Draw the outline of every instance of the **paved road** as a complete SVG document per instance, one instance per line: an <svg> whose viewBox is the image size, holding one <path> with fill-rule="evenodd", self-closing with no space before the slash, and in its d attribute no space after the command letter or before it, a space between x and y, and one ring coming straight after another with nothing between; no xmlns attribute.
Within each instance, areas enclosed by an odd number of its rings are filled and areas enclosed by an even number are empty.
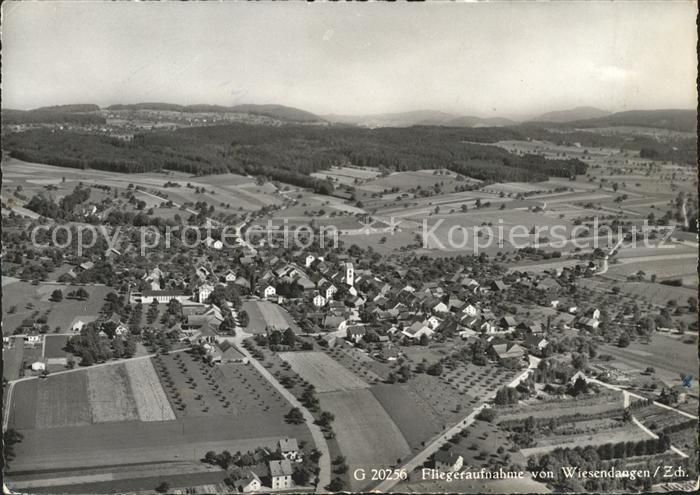
<svg viewBox="0 0 700 495"><path fill-rule="evenodd" d="M425 463L431 455L438 451L441 446L448 442L448 440L459 433L474 422L476 417L484 408L488 407L485 401L459 422L446 430L433 440L421 451L412 458L402 465L396 467L396 469L403 469L406 473L410 473ZM381 481L371 492L385 493L389 492L400 480L392 480ZM512 387L516 385L523 379L530 374L532 366L536 367L539 360L531 363L529 368L514 379L508 386ZM495 391L486 399L487 401L495 397Z"/></svg>
<svg viewBox="0 0 700 495"><path fill-rule="evenodd" d="M331 482L331 461L330 452L324 435L320 427L315 424L315 420L312 414L299 401L295 396L280 384L272 374L241 345L237 347L249 360L253 365L293 406L299 408L302 412L312 435L316 448L323 454L319 460L319 465L320 471L318 476L319 480L315 493L326 493L325 487Z"/></svg>

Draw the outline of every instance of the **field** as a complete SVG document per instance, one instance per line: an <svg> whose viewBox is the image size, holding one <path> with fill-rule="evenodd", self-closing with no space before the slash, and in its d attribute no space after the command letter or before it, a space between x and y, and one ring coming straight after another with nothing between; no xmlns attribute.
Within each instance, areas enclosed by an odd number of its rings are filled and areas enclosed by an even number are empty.
<svg viewBox="0 0 700 495"><path fill-rule="evenodd" d="M317 392L345 391L366 388L370 386L352 373L322 352L287 352L278 354L282 359L290 364L294 372L298 374L305 380L314 385Z"/></svg>
<svg viewBox="0 0 700 495"><path fill-rule="evenodd" d="M281 418L288 410L286 401L252 366L237 364L210 366L187 353L173 353L166 356L157 356L153 361L168 398L177 417L181 418L194 416L199 417L217 415L238 417L248 414L256 414L273 418Z"/></svg>
<svg viewBox="0 0 700 495"><path fill-rule="evenodd" d="M139 360L131 360L125 363L125 367L128 377L139 420L142 421L165 421L175 419L175 415L170 406L151 361L146 359Z"/></svg>
<svg viewBox="0 0 700 495"><path fill-rule="evenodd" d="M76 320L89 321L98 315L104 303L104 297L114 290L108 287L100 285L88 285L83 287L90 295L89 299L85 301L64 298L60 303L49 302L49 298L53 290L60 289L65 293L76 290L79 286L47 283L43 283L35 286L28 282L19 281L2 286L3 308L3 326L6 332L10 333L16 329L26 317L31 317L35 312L47 313L47 324L52 331L58 327L64 332L70 331ZM14 308L14 312L10 313L11 308Z"/></svg>
<svg viewBox="0 0 700 495"><path fill-rule="evenodd" d="M133 174L124 174L95 170L80 170L25 162L13 158L3 159L3 182L11 181L12 186L3 187L3 195L7 195L19 185L28 197L41 191L48 184L54 184L58 189L51 192L57 200L70 193L78 183L106 185L120 192L125 192L130 184L138 184L144 189L136 193L138 199L145 201L149 207L157 206L166 200L159 196L164 195L176 205L205 201L215 206L217 210L228 211L220 206L222 202L230 206L228 213L256 210L263 206L282 203L282 199L271 185L257 186L252 178L231 174L201 177L177 172L153 172ZM91 189L91 199L99 199L101 195L107 197L112 195L99 190ZM164 187L165 182L177 183L179 187ZM201 188L198 193L195 188ZM37 180L36 176L44 179Z"/></svg>
<svg viewBox="0 0 700 495"><path fill-rule="evenodd" d="M52 375L43 380L33 379L17 383L14 388L10 413L10 426L18 429L25 437L16 447L17 457L13 460L10 473L33 473L30 478L21 478L22 482L40 486L46 482L33 482L36 469L50 474L49 486L63 486L61 480L72 477L82 478L77 483L106 483L103 473L91 476L90 468L109 467L109 472L119 471L127 464L134 464L191 461L185 469L201 473L199 461L208 450L248 451L260 447L272 448L281 436L294 437L301 441L312 441L306 425L290 425L283 420L291 405L251 366L242 364L209 366L198 375L193 372L202 364L183 352L162 356L164 363L157 363L159 374L163 368L170 370L172 380L181 392L179 400L171 395L172 387L166 382L170 398L164 393L150 359L139 359L120 364L100 366ZM144 478L144 473L132 473L110 478L113 487L138 486L137 478ZM166 465L153 467L151 474L169 479L175 475ZM176 407L171 409L169 398Z"/></svg>
<svg viewBox="0 0 700 495"><path fill-rule="evenodd" d="M260 333L265 333L269 330L278 329L283 331L288 328L292 328L298 334L300 330L289 314L277 304L267 301L247 301L243 303L243 309L248 313L249 319L249 324L246 328L246 332L255 334Z"/></svg>
<svg viewBox="0 0 700 495"><path fill-rule="evenodd" d="M42 429L120 421L158 421L175 419L148 359L141 359L124 363L117 363L52 375L45 379L22 381L15 385L9 423L18 429L38 428Z"/></svg>
<svg viewBox="0 0 700 495"><path fill-rule="evenodd" d="M44 357L48 359L57 358L64 358L70 356L70 354L63 350L68 340L68 336L64 335L46 335L44 338Z"/></svg>
<svg viewBox="0 0 700 495"><path fill-rule="evenodd" d="M400 457L402 459L412 451L398 427L382 407L369 389L356 389L333 392L320 393L318 396L322 409L331 412L335 417L333 425L337 441L348 465L353 469L363 468L368 471L373 468L391 467ZM350 478L350 489L361 492L370 484L370 480L361 481Z"/></svg>
<svg viewBox="0 0 700 495"><path fill-rule="evenodd" d="M604 345L599 347L599 354L607 354L613 356L616 362L627 366L630 372L641 373L649 366L654 367L656 376L672 386L680 384L680 374L697 376L697 345L685 343L677 337L657 333L653 335L651 344L643 344L637 341L630 343L629 347L621 348L616 346ZM693 379L693 386L697 391L698 381Z"/></svg>

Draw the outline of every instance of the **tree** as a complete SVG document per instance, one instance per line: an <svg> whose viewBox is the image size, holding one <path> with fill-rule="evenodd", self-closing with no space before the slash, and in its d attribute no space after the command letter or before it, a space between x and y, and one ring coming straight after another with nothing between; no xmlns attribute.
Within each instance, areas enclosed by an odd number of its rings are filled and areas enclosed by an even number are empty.
<svg viewBox="0 0 700 495"><path fill-rule="evenodd" d="M287 328L284 332L283 334L282 341L283 344L292 347L294 347L296 339L294 332L291 328Z"/></svg>
<svg viewBox="0 0 700 495"><path fill-rule="evenodd" d="M300 409L295 407L290 410L285 416L286 422L293 424L300 424L304 422L304 418L303 414Z"/></svg>
<svg viewBox="0 0 700 495"><path fill-rule="evenodd" d="M630 342L630 338L628 334L624 331L619 337L617 345L620 347L625 347L629 346Z"/></svg>
<svg viewBox="0 0 700 495"><path fill-rule="evenodd" d="M52 292L51 297L51 301L56 302L61 302L63 298L63 292L59 289L57 289Z"/></svg>
<svg viewBox="0 0 700 495"><path fill-rule="evenodd" d="M335 477L329 484L326 488L330 491L333 492L337 492L342 491L345 487L345 483L341 478L337 477Z"/></svg>
<svg viewBox="0 0 700 495"><path fill-rule="evenodd" d="M238 320L241 327L247 327L249 323L249 317L248 313L244 310L241 310L238 314Z"/></svg>
<svg viewBox="0 0 700 495"><path fill-rule="evenodd" d="M155 489L156 491L160 493L167 493L169 490L170 486L166 481L162 481Z"/></svg>
<svg viewBox="0 0 700 495"><path fill-rule="evenodd" d="M75 296L76 298L81 300L85 300L89 299L89 294L84 287L80 287L75 291Z"/></svg>

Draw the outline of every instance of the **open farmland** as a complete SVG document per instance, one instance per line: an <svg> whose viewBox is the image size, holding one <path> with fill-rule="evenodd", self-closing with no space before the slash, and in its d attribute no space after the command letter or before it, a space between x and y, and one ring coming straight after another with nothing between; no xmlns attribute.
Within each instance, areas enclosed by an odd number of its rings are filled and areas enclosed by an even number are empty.
<svg viewBox="0 0 700 495"><path fill-rule="evenodd" d="M326 392L367 388L369 385L323 352L287 352L279 354L281 358L290 364L294 372L298 374L305 380L314 385L315 389L319 392Z"/></svg>
<svg viewBox="0 0 700 495"><path fill-rule="evenodd" d="M198 461L209 450L247 451L260 447L273 447L280 436L288 436L309 442L310 436L306 425L289 425L283 418L292 406L251 366L241 364L205 366L210 372L197 377L209 381L192 388L186 371L171 371L182 375L181 402L189 407L176 409L177 418L173 413L148 359L128 361L128 368L123 364L102 366L49 376L46 380L33 379L17 383L13 392L9 426L19 430L25 437L16 447L17 456L12 465L13 472L37 470L72 470L77 476L83 468L181 460ZM179 370L181 365L175 357L181 355L182 362L189 357L186 353L175 353L162 357ZM188 362L184 365L192 369L201 363Z"/></svg>
<svg viewBox="0 0 700 495"><path fill-rule="evenodd" d="M136 420L138 416L135 402L129 384L129 379L125 367L120 365L113 366L100 366L86 372L88 396L92 417L92 423Z"/></svg>
<svg viewBox="0 0 700 495"><path fill-rule="evenodd" d="M680 384L680 374L697 376L697 343L684 343L681 337L664 335L658 332L652 336L651 344L644 344L637 341L631 342L629 346L623 348L611 345L604 345L599 348L599 354L608 354L614 357L616 362L626 365L630 371L640 373L650 366L656 370L656 376L662 379L671 386ZM693 380L693 388L697 389L698 384L697 380Z"/></svg>
<svg viewBox="0 0 700 495"><path fill-rule="evenodd" d="M410 454L410 448L397 426L368 388L332 392L320 393L318 396L322 409L335 415L333 426L337 441L348 465L355 469L364 468L368 472L373 468L391 467L397 460ZM361 491L371 484L371 480L354 480L351 476L350 489L357 491Z"/></svg>
<svg viewBox="0 0 700 495"><path fill-rule="evenodd" d="M165 421L175 419L175 415L171 408L151 361L147 359L142 359L138 360L131 360L125 363L125 367L139 419L141 421Z"/></svg>

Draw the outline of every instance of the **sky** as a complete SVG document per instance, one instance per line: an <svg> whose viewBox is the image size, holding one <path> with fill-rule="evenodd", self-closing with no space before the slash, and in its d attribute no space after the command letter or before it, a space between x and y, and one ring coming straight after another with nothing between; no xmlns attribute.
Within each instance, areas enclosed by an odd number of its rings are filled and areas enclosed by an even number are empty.
<svg viewBox="0 0 700 495"><path fill-rule="evenodd" d="M687 1L641 2L471 3L389 4L381 3L286 3L199 2L169 3L25 1L2 3L2 107L24 109L48 105L78 103L114 104L158 101L183 104L279 103L321 114L366 114L431 109L464 115L497 116L535 115L548 111L587 105L612 110L697 107L696 2Z"/></svg>

